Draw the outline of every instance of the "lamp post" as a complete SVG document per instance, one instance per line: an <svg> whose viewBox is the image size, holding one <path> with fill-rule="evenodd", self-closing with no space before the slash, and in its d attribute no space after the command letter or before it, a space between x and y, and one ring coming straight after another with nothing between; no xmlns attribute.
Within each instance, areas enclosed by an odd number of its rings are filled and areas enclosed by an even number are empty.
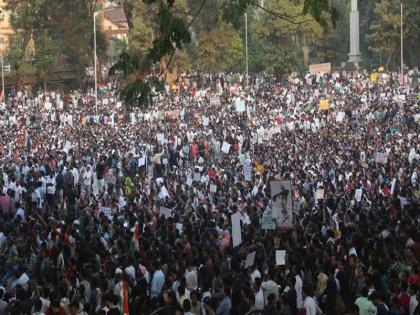
<svg viewBox="0 0 420 315"><path fill-rule="evenodd" d="M245 41L246 49L245 53L246 61L246 84L248 87L249 83L249 76L248 59L248 24L247 13L245 13Z"/></svg>

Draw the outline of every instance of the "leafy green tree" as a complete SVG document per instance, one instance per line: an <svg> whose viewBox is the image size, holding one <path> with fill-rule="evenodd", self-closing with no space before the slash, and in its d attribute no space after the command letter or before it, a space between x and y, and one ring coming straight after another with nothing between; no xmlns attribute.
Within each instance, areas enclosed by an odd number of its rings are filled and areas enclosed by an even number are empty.
<svg viewBox="0 0 420 315"><path fill-rule="evenodd" d="M55 68L59 50L57 44L48 34L44 33L40 33L36 35L34 40L35 44L35 48L33 56L33 65L35 72L38 76L43 82L44 90L47 90L47 85L46 76Z"/></svg>
<svg viewBox="0 0 420 315"><path fill-rule="evenodd" d="M400 16L400 0L381 0L376 3L374 10L374 14L375 18L370 25L369 32L366 36L370 51L383 54L387 56L385 66L388 68L395 56L399 61L400 39L400 29L401 25ZM404 50L408 55L407 61L411 66L418 65L420 58L418 52L420 48L420 44L418 35L420 30L420 8L416 0L407 0L403 1L404 7L403 22L404 40L405 38Z"/></svg>
<svg viewBox="0 0 420 315"><path fill-rule="evenodd" d="M5 53L5 62L10 64L11 72L11 76L17 80L20 86L20 80L26 75L33 72L33 68L30 56L27 53L25 47L26 43L26 39L22 35L18 33L10 37L7 49Z"/></svg>
<svg viewBox="0 0 420 315"><path fill-rule="evenodd" d="M226 23L230 24L237 28L243 23L243 14L249 10L261 7L259 1L253 0L226 0L221 2L214 0L208 0L194 1L190 0L186 2L174 0L159 1L155 0L143 0L144 4L153 9L149 17L153 17L155 28L152 45L147 54L147 60L139 60L139 54L132 53L126 54L111 68L110 73L124 72L125 81L122 85L121 93L133 106L140 105L147 105L141 102L150 98L141 95L151 89L143 88L146 81L145 74L149 72L152 64L164 59L166 66L171 63L176 52L183 49L195 47L190 45L194 33L199 32L198 41L205 35L209 38L211 44L206 51L198 52L198 59L202 61L202 57L207 54L209 56L218 54L222 47L214 41L214 37L211 33L212 24L203 22L196 25L198 29L194 30L194 24L206 6L210 8L217 9L216 14L205 14L204 19L212 19L218 22L220 18ZM338 13L328 0L302 0L300 5L301 11L297 17L289 13L287 9L280 12L268 12L277 18L293 24L295 19L306 16L310 17L326 28L325 12L329 15L331 21L334 26L338 18ZM134 19L141 13L137 8L140 1L126 0L122 4L131 30L134 26ZM132 65L137 65L137 69L133 69ZM142 87L142 92L136 89ZM214 62L210 60L208 64Z"/></svg>

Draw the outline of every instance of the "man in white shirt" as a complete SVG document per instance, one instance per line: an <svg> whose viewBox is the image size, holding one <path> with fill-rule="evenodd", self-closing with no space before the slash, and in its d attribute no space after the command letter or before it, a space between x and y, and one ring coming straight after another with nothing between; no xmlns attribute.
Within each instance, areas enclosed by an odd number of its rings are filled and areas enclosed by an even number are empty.
<svg viewBox="0 0 420 315"><path fill-rule="evenodd" d="M306 315L317 315L317 304L314 298L311 296L309 295L311 294L307 288L303 288L302 293L303 291L303 299L304 297L303 304L303 308L305 309L306 313Z"/></svg>
<svg viewBox="0 0 420 315"><path fill-rule="evenodd" d="M255 309L258 310L263 310L265 305L264 292L261 286L262 281L261 278L257 277L253 285L254 292L255 298Z"/></svg>
<svg viewBox="0 0 420 315"><path fill-rule="evenodd" d="M251 280L251 286L255 283L255 279L257 278L261 278L261 274L258 269L257 266L254 266L254 269L250 276Z"/></svg>

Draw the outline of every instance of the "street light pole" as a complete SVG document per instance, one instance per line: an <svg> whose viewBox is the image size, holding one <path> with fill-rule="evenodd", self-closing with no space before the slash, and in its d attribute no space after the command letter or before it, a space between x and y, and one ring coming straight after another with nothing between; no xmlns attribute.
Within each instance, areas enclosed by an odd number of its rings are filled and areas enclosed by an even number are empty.
<svg viewBox="0 0 420 315"><path fill-rule="evenodd" d="M249 76L248 59L248 24L247 13L245 13L245 38L246 50L245 55L246 53L246 81L247 87L249 84Z"/></svg>
<svg viewBox="0 0 420 315"><path fill-rule="evenodd" d="M96 16L97 12L94 12L93 16L94 32L94 77L95 85L94 89L95 93L95 110L97 114L98 98L97 77L97 49L96 30Z"/></svg>
<svg viewBox="0 0 420 315"><path fill-rule="evenodd" d="M2 87L2 101L6 100L5 99L5 93L4 76L4 63L3 46L4 48L3 42L2 29L1 25L2 19L0 22L0 29L1 47L1 69Z"/></svg>
<svg viewBox="0 0 420 315"><path fill-rule="evenodd" d="M400 25L401 23L400 32L400 42L401 48L400 46L400 51L401 57L400 55L401 63L401 82L400 80L401 85L404 85L404 73L403 50L403 4L402 0L401 0L400 5Z"/></svg>

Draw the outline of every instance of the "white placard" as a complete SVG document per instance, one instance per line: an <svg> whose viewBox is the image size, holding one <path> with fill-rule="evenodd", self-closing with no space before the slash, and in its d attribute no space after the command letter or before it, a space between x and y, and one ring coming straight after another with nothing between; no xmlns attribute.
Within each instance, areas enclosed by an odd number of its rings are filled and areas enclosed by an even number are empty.
<svg viewBox="0 0 420 315"><path fill-rule="evenodd" d="M256 252L255 250L254 252L248 253L247 258L246 256L245 268L247 268L253 266L255 260Z"/></svg>
<svg viewBox="0 0 420 315"><path fill-rule="evenodd" d="M199 182L201 179L201 174L199 173L194 173L193 181Z"/></svg>
<svg viewBox="0 0 420 315"><path fill-rule="evenodd" d="M161 206L160 209L159 213L159 217L164 216L166 220L167 219L172 216L171 213L171 209Z"/></svg>
<svg viewBox="0 0 420 315"><path fill-rule="evenodd" d="M179 234L182 235L183 233L183 224L179 223L176 223L176 230L178 230Z"/></svg>
<svg viewBox="0 0 420 315"><path fill-rule="evenodd" d="M394 178L391 183L391 194L394 194L395 189L396 185L396 178Z"/></svg>
<svg viewBox="0 0 420 315"><path fill-rule="evenodd" d="M217 185L213 184L210 184L210 192L213 193L217 193Z"/></svg>
<svg viewBox="0 0 420 315"><path fill-rule="evenodd" d="M160 191L158 195L159 199L163 199L170 196L169 195L169 194L165 186L162 186Z"/></svg>
<svg viewBox="0 0 420 315"><path fill-rule="evenodd" d="M355 192L355 197L354 197L356 201L360 202L362 198L363 191L360 187L360 189L356 189Z"/></svg>
<svg viewBox="0 0 420 315"><path fill-rule="evenodd" d="M244 112L245 112L245 101L240 99L237 99L235 102L236 111L241 113Z"/></svg>
<svg viewBox="0 0 420 315"><path fill-rule="evenodd" d="M388 155L386 153L382 153L378 152L376 154L376 162L378 163L385 164L387 163Z"/></svg>
<svg viewBox="0 0 420 315"><path fill-rule="evenodd" d="M188 177L186 181L187 186L191 187L193 183L193 179L190 177Z"/></svg>
<svg viewBox="0 0 420 315"><path fill-rule="evenodd" d="M138 161L138 167L141 167L146 165L146 158L147 157L143 156L139 158Z"/></svg>
<svg viewBox="0 0 420 315"><path fill-rule="evenodd" d="M228 143L224 141L221 148L221 151L225 153L226 154L228 154L230 150L231 145Z"/></svg>
<svg viewBox="0 0 420 315"><path fill-rule="evenodd" d="M158 133L156 136L157 141L162 143L164 139L164 134L162 133Z"/></svg>
<svg viewBox="0 0 420 315"><path fill-rule="evenodd" d="M240 223L241 219L241 216L239 212L237 212L231 216L232 226L232 244L234 248L242 243L241 231L241 227Z"/></svg>
<svg viewBox="0 0 420 315"><path fill-rule="evenodd" d="M243 166L243 170L244 176L246 181L251 181L252 179L252 166L248 163L247 163Z"/></svg>
<svg viewBox="0 0 420 315"><path fill-rule="evenodd" d="M285 265L285 263L286 251L284 250L276 250L275 255L276 260L276 264L277 266L280 265Z"/></svg>
<svg viewBox="0 0 420 315"><path fill-rule="evenodd" d="M202 122L203 126L208 126L209 124L209 117L203 116L202 118Z"/></svg>
<svg viewBox="0 0 420 315"><path fill-rule="evenodd" d="M315 200L317 201L323 199L324 199L325 191L323 188L320 188L316 190L315 196Z"/></svg>

